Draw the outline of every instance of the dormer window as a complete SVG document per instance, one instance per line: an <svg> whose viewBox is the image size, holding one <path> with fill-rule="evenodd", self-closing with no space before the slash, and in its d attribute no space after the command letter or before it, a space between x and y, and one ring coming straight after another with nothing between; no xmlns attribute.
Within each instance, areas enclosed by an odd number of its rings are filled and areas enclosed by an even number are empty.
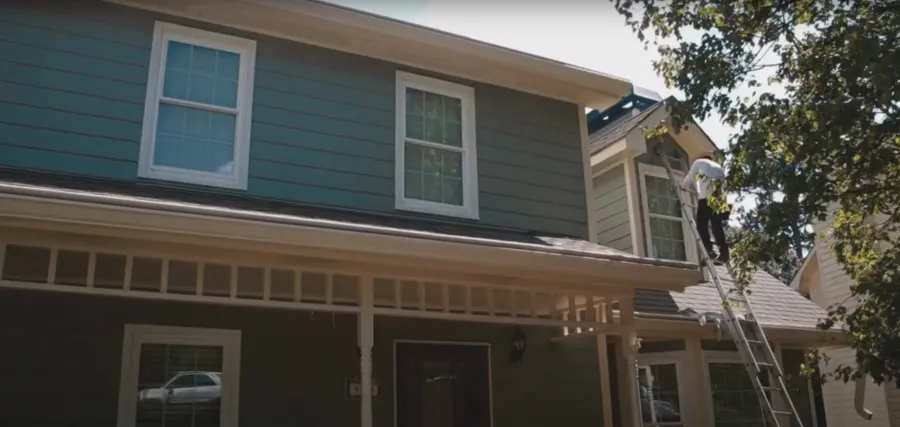
<svg viewBox="0 0 900 427"><path fill-rule="evenodd" d="M639 164L640 183L643 188L642 195L642 208L647 249L648 256L656 258L685 261L696 261L696 253L688 224L683 215L673 184L668 177L664 168L646 164ZM676 172L676 178L682 179L684 174Z"/></svg>

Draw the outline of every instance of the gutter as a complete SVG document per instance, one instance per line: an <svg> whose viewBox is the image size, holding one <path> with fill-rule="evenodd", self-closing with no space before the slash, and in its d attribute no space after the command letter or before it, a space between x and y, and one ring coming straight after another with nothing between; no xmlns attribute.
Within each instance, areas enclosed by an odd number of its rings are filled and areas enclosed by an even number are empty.
<svg viewBox="0 0 900 427"><path fill-rule="evenodd" d="M372 225L344 222L332 220L253 211L156 199L132 197L106 193L96 193L11 183L0 183L0 192L15 196L35 197L45 199L116 206L174 213L207 216L327 229L420 239L461 244L474 244L491 247L522 250L534 252L596 259L686 270L696 270L696 265L690 263L638 257L626 254L602 254L534 244L473 237L467 237Z"/></svg>

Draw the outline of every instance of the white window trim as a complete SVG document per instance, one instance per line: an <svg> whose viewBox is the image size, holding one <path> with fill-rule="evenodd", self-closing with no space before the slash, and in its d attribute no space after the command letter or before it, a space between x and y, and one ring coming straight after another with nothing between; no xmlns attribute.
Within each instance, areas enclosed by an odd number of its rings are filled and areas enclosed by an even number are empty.
<svg viewBox="0 0 900 427"><path fill-rule="evenodd" d="M145 105L138 173L139 177L226 188L247 190L248 180L250 135L253 95L254 71L256 55L256 41L157 21L155 25L153 39ZM240 63L237 106L236 110L235 149L232 173L228 175L153 165L153 158L158 111L162 92L167 47L170 39L209 48L228 51L240 54ZM195 104L184 100L184 105ZM232 109L220 108L224 111Z"/></svg>
<svg viewBox="0 0 900 427"><path fill-rule="evenodd" d="M120 379L117 427L134 427L136 412L136 393L140 364L140 346L145 343L222 346L223 350L223 362L222 373L225 380L221 400L221 427L237 427L238 423L241 340L241 332L237 330L230 330L147 325L125 324Z"/></svg>
<svg viewBox="0 0 900 427"><path fill-rule="evenodd" d="M395 205L396 209L471 219L479 219L476 140L474 89L471 87L405 72L399 71L396 74L396 122ZM422 200L405 198L405 189L406 97L406 88L411 88L460 99L462 104L463 204L459 206ZM435 144L436 148L447 149L447 147Z"/></svg>
<svg viewBox="0 0 900 427"><path fill-rule="evenodd" d="M703 366L705 378L707 384L707 388L710 392L707 397L707 406L709 413L709 419L714 427L715 424L714 401L713 399L711 379L709 366L711 363L722 364L735 364L743 371L745 375L749 375L746 371L739 353L737 351L705 350L703 353Z"/></svg>
<svg viewBox="0 0 900 427"><path fill-rule="evenodd" d="M650 366L657 365L675 365L678 384L679 412L681 415L681 423L664 423L650 424L648 425L661 427L670 426L688 426L691 415L684 410L689 407L685 401L688 394L686 389L684 368L683 368L686 355L686 351L673 351L667 352L638 354L638 368L643 369Z"/></svg>
<svg viewBox="0 0 900 427"><path fill-rule="evenodd" d="M638 163L639 184L641 189L641 198L645 236L645 242L648 256L652 255L652 235L650 225L650 219L651 215L649 211L646 177L651 176L670 180L666 171L663 167L642 163ZM694 243L694 235L690 228L687 218L682 217L682 224L687 261L692 262L696 262L698 258L696 245ZM673 170L674 175L679 181L684 179L684 173ZM696 205L696 200L691 196L687 201ZM673 217L659 216L672 220Z"/></svg>

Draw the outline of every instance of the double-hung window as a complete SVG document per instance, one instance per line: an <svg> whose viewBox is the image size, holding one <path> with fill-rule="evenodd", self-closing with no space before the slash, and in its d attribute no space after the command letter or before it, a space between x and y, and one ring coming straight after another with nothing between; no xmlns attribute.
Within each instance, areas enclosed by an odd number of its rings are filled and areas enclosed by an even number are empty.
<svg viewBox="0 0 900 427"><path fill-rule="evenodd" d="M474 89L470 87L398 71L396 81L396 177L395 200L397 209L474 219L478 219L478 194L475 145Z"/></svg>
<svg viewBox="0 0 900 427"><path fill-rule="evenodd" d="M642 187L642 199L644 218L644 226L648 251L651 257L663 259L686 261L695 259L695 253L688 224L684 217L676 193L676 189L663 168L641 163L638 168ZM683 175L676 174L676 178L682 179Z"/></svg>
<svg viewBox="0 0 900 427"><path fill-rule="evenodd" d="M149 178L245 190L247 185L253 81L256 46L255 41L161 22L157 22L152 45L139 168L139 176Z"/></svg>

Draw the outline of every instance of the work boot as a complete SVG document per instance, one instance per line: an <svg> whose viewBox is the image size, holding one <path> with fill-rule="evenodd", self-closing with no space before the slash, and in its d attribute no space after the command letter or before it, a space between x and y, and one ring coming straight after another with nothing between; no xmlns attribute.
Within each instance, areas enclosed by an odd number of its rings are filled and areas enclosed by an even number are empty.
<svg viewBox="0 0 900 427"><path fill-rule="evenodd" d="M714 264L719 265L723 265L727 264L730 260L730 257L728 253L726 252L727 253L723 253L714 259Z"/></svg>

